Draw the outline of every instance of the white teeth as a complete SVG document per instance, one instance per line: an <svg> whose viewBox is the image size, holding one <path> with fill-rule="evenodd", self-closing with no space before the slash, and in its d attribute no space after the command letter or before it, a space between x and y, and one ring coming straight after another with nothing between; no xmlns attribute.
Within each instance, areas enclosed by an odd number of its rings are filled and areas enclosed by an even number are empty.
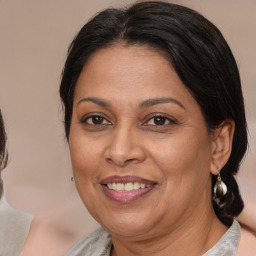
<svg viewBox="0 0 256 256"><path fill-rule="evenodd" d="M139 189L140 187L140 183L138 182L134 182L133 185L134 190L135 189Z"/></svg>
<svg viewBox="0 0 256 256"><path fill-rule="evenodd" d="M119 191L124 191L125 185L122 183L117 183L116 186L116 190Z"/></svg>
<svg viewBox="0 0 256 256"><path fill-rule="evenodd" d="M125 184L125 189L123 190L127 191L130 191L134 189L133 183L130 182Z"/></svg>
<svg viewBox="0 0 256 256"><path fill-rule="evenodd" d="M142 183L136 182L129 182L124 184L122 183L108 183L107 186L108 188L119 192L123 192L135 190L142 188L142 189L144 188L148 188L152 185L147 185Z"/></svg>

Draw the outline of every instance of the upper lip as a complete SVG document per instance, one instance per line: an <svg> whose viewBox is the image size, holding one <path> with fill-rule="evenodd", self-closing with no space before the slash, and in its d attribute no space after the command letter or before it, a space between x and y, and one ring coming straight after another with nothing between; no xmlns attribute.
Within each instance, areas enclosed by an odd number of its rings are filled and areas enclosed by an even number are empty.
<svg viewBox="0 0 256 256"><path fill-rule="evenodd" d="M142 183L146 185L152 185L156 183L156 182L149 180L136 176L126 175L128 176L123 176L113 175L115 176L111 176L107 177L100 181L100 182L102 185L112 183L122 183L137 182Z"/></svg>

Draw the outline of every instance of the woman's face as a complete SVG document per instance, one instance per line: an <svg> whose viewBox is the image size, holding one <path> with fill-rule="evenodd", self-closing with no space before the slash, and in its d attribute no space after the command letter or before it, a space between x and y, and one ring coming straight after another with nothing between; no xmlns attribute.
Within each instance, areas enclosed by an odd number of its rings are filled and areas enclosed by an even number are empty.
<svg viewBox="0 0 256 256"><path fill-rule="evenodd" d="M75 88L73 111L69 141L73 169L76 185L81 198L91 214L101 225L113 235L130 236L138 236L148 234L160 234L192 220L198 217L198 213L206 212L211 206L211 182L210 167L212 159L212 137L207 128L199 106L185 87L164 55L144 46L124 46L120 44L115 44L107 48L99 50L89 58L81 73Z"/></svg>

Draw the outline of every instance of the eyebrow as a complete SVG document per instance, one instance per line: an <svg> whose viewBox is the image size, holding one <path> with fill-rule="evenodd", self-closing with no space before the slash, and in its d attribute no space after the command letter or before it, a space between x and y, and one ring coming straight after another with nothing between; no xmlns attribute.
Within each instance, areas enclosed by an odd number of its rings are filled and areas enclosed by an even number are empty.
<svg viewBox="0 0 256 256"><path fill-rule="evenodd" d="M103 107L107 107L110 108L111 106L111 104L106 101L99 98L93 97L87 97L89 98L84 98L80 100L77 104L77 106L83 102L92 102L98 105Z"/></svg>
<svg viewBox="0 0 256 256"><path fill-rule="evenodd" d="M173 98L167 98L163 97L165 98L156 98L148 99L139 104L139 108L145 108L160 104L169 103L174 103L185 109L185 108L181 102ZM110 108L112 105L108 102L102 99L95 97L88 97L80 100L77 104L77 106L83 102L92 102L100 106Z"/></svg>
<svg viewBox="0 0 256 256"><path fill-rule="evenodd" d="M158 104L169 103L174 103L178 105L184 109L185 109L185 108L181 102L173 98L154 98L146 100L141 103L140 103L139 107L141 108L145 108L153 106Z"/></svg>

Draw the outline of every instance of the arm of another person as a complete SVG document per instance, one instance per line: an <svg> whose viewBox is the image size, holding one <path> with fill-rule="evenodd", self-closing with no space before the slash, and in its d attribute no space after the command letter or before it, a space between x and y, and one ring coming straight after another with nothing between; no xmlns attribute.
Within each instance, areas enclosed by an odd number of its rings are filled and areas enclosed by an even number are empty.
<svg viewBox="0 0 256 256"><path fill-rule="evenodd" d="M237 218L241 226L241 237L240 244L238 249L237 256L252 256L256 255L256 206L248 196L245 196L244 199L245 206L242 212Z"/></svg>

